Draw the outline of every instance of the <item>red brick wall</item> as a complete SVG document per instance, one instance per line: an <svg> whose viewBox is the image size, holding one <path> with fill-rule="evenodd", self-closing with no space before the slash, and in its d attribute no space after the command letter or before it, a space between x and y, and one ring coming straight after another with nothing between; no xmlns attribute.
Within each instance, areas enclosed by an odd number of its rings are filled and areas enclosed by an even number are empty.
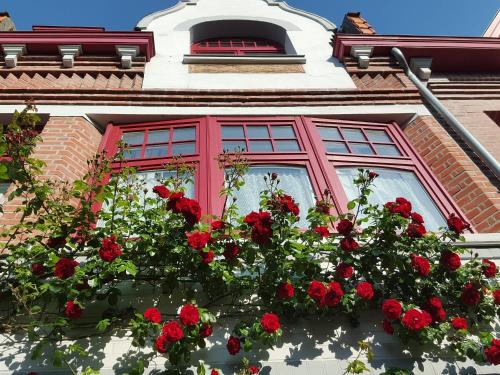
<svg viewBox="0 0 500 375"><path fill-rule="evenodd" d="M439 123L432 116L424 116L418 118L407 127L404 131L418 152L430 167L441 183L455 200L477 232L490 233L500 232L500 195L498 191L481 171Z"/></svg>
<svg viewBox="0 0 500 375"><path fill-rule="evenodd" d="M51 117L45 125L41 134L42 140L37 146L33 156L46 162L45 176L66 181L73 181L81 177L85 174L87 167L86 161L92 157L97 151L102 137L101 133L92 124L82 117ZM0 220L0 224L5 225L12 225L18 222L20 215L14 212L22 201L18 199L4 204L4 215Z"/></svg>

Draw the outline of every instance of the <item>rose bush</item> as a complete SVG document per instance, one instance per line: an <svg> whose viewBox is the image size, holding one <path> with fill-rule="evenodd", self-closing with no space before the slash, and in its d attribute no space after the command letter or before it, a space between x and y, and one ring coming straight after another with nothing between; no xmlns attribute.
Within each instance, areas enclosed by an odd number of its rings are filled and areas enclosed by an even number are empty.
<svg viewBox="0 0 500 375"><path fill-rule="evenodd" d="M355 182L361 194L349 204L350 213L337 214L331 193L326 191L309 212L303 212L293 198L280 189L279 175L267 175L260 208L239 217L234 191L241 188L246 167L240 156L222 156L221 165L227 172L222 192L226 197L226 205L218 217L202 216L203 208L183 190L192 168L176 162L167 167L177 172L156 187L146 187L121 157L124 167L119 173L111 173L109 155L99 155L90 161L88 174L72 186L43 178L43 163L30 157L38 139L33 129L37 119L27 110L15 115L12 122L4 131L0 148L7 157L0 163L0 177L13 183L9 199L22 199L20 224L3 229L3 257L0 262L0 288L7 311L0 321L3 332L27 331L35 346L32 357L46 361L47 350L52 349L54 364L71 366L70 356L85 353L83 349L62 350L62 341L76 338L74 331L90 321L94 327L88 336L106 336L123 329L131 331L134 347L152 348L158 356L167 356L170 366L188 362L194 352L205 348L207 340L218 327L216 321L239 317L225 345L230 356L258 347L272 347L282 340L282 326L292 330L294 320L309 317L345 316L357 327L361 311L376 309L386 318L380 323L381 329L403 341L431 345L435 355L441 347L452 352L460 359L470 358L480 363L499 363L500 344L490 331L499 311L500 297L496 265L488 260L480 260L473 255L463 262L459 256L465 251L452 245L470 225L456 215L451 215L440 234L428 233L424 226L425 218L413 210L412 202L401 196L382 206L368 204L368 197L377 173L361 170ZM156 299L180 296L184 304L173 313L156 304L145 309L117 304L124 286L130 284L150 287ZM90 312L101 303L109 305L99 320L93 321ZM258 367L246 362L241 374L257 373ZM299 215L307 216L309 228L298 228ZM137 359L136 374L144 370L145 359ZM361 362L357 359L349 368L360 368ZM104 207L98 213L95 209L96 202Z"/></svg>

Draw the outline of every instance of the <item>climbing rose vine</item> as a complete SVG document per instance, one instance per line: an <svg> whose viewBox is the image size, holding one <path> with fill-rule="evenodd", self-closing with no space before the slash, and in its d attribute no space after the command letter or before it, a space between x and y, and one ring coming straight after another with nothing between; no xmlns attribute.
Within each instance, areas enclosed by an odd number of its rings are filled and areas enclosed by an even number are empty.
<svg viewBox="0 0 500 375"><path fill-rule="evenodd" d="M31 156L38 140L34 127L38 121L31 105L24 111L15 114L11 123L3 129L0 149L7 157L0 163L0 177L13 183L7 199L21 201L18 225L3 228L3 256L0 261L0 280L2 311L0 327L6 333L27 333L34 346L32 356L46 362L51 359L55 365L68 365L75 374L73 357L87 353L75 343L69 349L64 343L81 337L83 327L87 337L105 337L126 331L137 350L135 366L124 370L139 375L155 356L166 357L168 367L189 364L193 353L204 350L217 330L224 331L228 321L237 321L226 333L225 343L215 342L231 355L252 351L255 346L271 348L287 340L282 329L293 331L295 321L311 317L324 318L346 316L353 325L365 324L359 318L364 310L380 315L379 328L407 343L421 344L435 355L448 358L451 351L460 361L469 358L479 363L500 364L500 341L492 332L492 324L498 315L500 303L499 281L495 264L453 245L470 226L459 215L452 214L439 234L429 233L425 227L426 218L413 211L412 201L399 196L381 206L369 204L369 195L378 174L361 169L355 182L360 195L348 205L350 213L338 214L329 191L318 197L316 205L306 213L292 196L281 190L279 176L273 173L265 177L266 188L261 194L261 206L240 217L234 193L243 186L246 164L241 155L222 155L219 162L226 172L222 195L226 203L219 217L203 215L204 209L184 189L192 179L192 167L177 160L166 166L172 176L147 187L121 155L98 155L90 161L88 174L71 185L43 178L43 163ZM239 374L254 374L260 371L259 365L245 360ZM110 170L110 157L122 162L123 168L119 172ZM364 365L358 359L349 365L348 372L362 371ZM307 217L308 228L298 228L299 217ZM205 374L205 366L200 362L198 373ZM139 298L130 298L130 290L135 290ZM369 352L369 346L364 342L360 349ZM212 368L210 374L221 374L220 369Z"/></svg>

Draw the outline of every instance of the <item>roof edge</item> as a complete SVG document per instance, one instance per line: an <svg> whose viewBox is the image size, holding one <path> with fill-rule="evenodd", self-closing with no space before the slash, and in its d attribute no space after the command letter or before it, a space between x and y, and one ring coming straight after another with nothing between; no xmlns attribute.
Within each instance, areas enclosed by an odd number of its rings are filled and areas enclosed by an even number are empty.
<svg viewBox="0 0 500 375"><path fill-rule="evenodd" d="M196 5L199 0L179 0L179 2L173 6L147 15L140 20L137 24L135 28L138 31L146 30L150 23L158 18L178 11L184 8L189 5Z"/></svg>
<svg viewBox="0 0 500 375"><path fill-rule="evenodd" d="M320 24L328 31L335 31L337 28L337 26L327 19L314 13L310 12L297 8L293 7L288 4L283 0L264 0L268 4L272 6L279 6L282 10L308 18Z"/></svg>

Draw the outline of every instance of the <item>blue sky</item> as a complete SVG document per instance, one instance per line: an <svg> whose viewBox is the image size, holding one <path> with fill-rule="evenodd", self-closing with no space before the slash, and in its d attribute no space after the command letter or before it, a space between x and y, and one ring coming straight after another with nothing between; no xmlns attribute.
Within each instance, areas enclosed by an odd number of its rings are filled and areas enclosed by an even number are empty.
<svg viewBox="0 0 500 375"><path fill-rule="evenodd" d="M336 0L287 0L289 4L321 15L340 25L344 14L349 11L361 11L363 15L376 29L378 33L385 34L455 35L478 36L482 34L500 7L500 0ZM10 11L18 30L30 30L33 24L84 26L103 26L110 30L131 30L143 15L171 6L177 0L2 0L0 4L0 10Z"/></svg>

